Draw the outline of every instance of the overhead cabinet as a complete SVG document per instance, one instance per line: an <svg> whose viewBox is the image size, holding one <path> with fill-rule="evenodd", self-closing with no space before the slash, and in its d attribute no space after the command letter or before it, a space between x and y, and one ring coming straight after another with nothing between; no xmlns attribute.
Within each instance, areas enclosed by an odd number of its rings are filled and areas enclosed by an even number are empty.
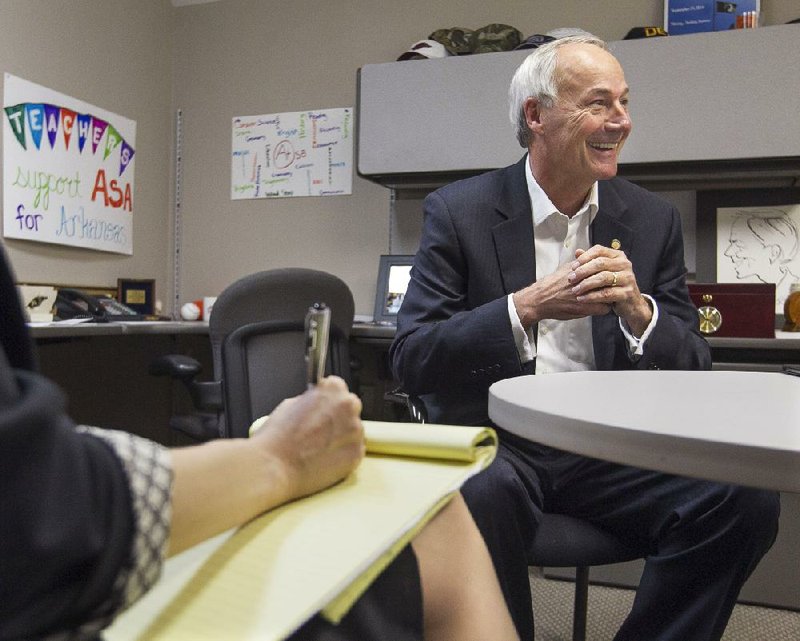
<svg viewBox="0 0 800 641"><path fill-rule="evenodd" d="M621 173L637 178L723 176L733 178L760 175L786 178L785 185L800 177L800 24L753 29L614 42L609 45L623 66L631 92L630 109L634 127L621 155ZM512 74L530 50L366 65L359 70L358 124L358 173L390 187L421 186L510 164L524 153L515 140L508 116L507 93Z"/></svg>

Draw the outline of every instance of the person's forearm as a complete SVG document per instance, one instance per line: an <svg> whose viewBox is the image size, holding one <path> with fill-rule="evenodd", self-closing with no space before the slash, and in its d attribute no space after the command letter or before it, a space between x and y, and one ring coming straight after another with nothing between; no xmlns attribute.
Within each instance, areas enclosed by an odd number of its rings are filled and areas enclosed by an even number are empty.
<svg viewBox="0 0 800 641"><path fill-rule="evenodd" d="M284 502L285 484L280 466L266 459L261 449L244 439L217 440L201 445L171 450L174 478L172 498L173 515L169 541L168 554L173 555L206 539L243 523L263 512Z"/></svg>

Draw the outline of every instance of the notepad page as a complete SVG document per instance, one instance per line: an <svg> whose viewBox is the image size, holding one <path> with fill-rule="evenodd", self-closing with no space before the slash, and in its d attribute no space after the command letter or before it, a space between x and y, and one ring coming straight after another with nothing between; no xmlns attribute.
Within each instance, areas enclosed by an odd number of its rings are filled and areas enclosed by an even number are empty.
<svg viewBox="0 0 800 641"><path fill-rule="evenodd" d="M485 460L472 464L419 460L387 456L368 456L350 478L328 490L277 509L246 525L217 549L183 589L168 603L143 634L119 621L103 635L110 641L217 641L282 640L329 603L363 573L449 493L458 488L466 478L489 463ZM126 616L136 618L136 604ZM161 595L165 603L172 597Z"/></svg>
<svg viewBox="0 0 800 641"><path fill-rule="evenodd" d="M497 441L496 433L490 428L437 424L402 423L364 420L364 424L367 452L419 457L439 458L468 461L475 460L479 447L489 444L496 447Z"/></svg>

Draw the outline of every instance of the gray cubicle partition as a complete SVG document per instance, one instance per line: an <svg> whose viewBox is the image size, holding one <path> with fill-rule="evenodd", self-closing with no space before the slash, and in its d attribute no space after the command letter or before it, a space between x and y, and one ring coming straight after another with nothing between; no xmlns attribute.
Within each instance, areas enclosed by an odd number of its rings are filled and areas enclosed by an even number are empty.
<svg viewBox="0 0 800 641"><path fill-rule="evenodd" d="M767 164L769 175L800 176L800 125L796 116L800 91L800 25L782 25L757 29L613 42L610 48L622 63L631 89L631 113L635 128L621 155L622 167L681 165L695 168L704 163L716 163L706 171L747 173ZM520 158L523 150L517 145L507 116L506 95L512 73L529 51L522 51L366 65L359 72L358 131L358 172L390 186L402 186L403 175L414 175L423 183L432 174L472 172L504 166Z"/></svg>

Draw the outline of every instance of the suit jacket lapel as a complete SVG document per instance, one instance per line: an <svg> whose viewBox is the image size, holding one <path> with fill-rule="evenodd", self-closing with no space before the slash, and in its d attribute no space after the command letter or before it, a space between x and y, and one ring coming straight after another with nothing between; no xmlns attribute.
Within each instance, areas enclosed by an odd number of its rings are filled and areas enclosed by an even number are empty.
<svg viewBox="0 0 800 641"><path fill-rule="evenodd" d="M529 285L535 278L535 266L532 212L524 173L527 154L523 159L503 172L504 182L503 191L496 208L499 222L492 227L492 232L496 254L506 294L511 293Z"/></svg>
<svg viewBox="0 0 800 641"><path fill-rule="evenodd" d="M617 241L620 249L629 255L635 240L633 230L624 222L627 209L627 205L618 196L609 181L600 181L598 198L599 204L598 212L590 228L590 240L593 245L597 244L609 247L615 246ZM614 342L610 337L620 330L615 330L618 320L614 313L603 316L595 316L592 320L592 333L596 367L601 370L606 370L612 367L614 356Z"/></svg>

